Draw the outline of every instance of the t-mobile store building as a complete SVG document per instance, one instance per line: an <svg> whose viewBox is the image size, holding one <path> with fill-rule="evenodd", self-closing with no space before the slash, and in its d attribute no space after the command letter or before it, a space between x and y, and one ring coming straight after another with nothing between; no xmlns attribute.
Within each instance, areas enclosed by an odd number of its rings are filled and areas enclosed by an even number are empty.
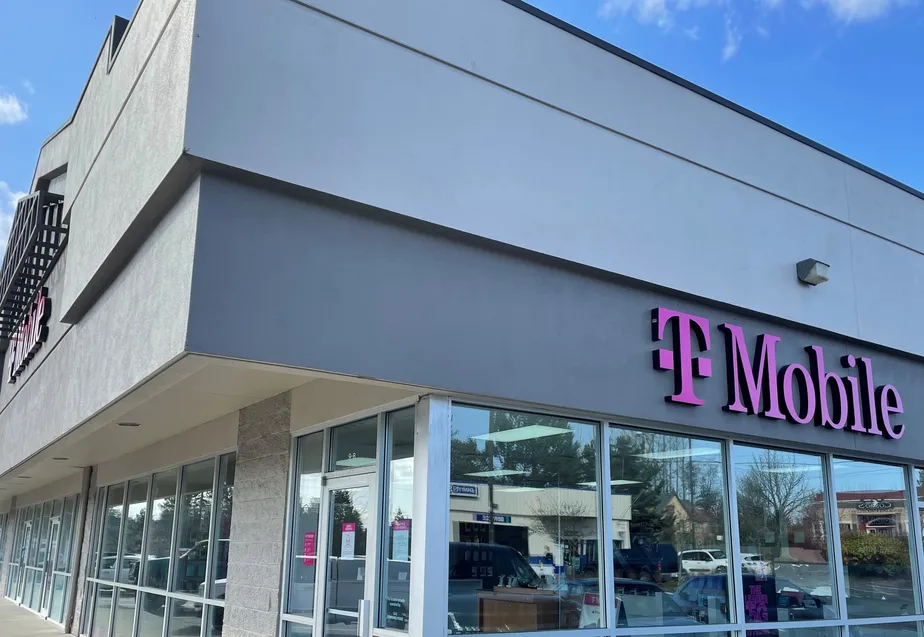
<svg viewBox="0 0 924 637"><path fill-rule="evenodd" d="M0 333L6 346L0 392L0 591L68 633L93 637L429 637L491 633L596 637L659 635L810 637L901 637L923 634L924 335L915 283L924 279L924 195L515 1L142 0L131 20L115 19L73 115L41 148L30 194L19 202L0 277Z"/></svg>

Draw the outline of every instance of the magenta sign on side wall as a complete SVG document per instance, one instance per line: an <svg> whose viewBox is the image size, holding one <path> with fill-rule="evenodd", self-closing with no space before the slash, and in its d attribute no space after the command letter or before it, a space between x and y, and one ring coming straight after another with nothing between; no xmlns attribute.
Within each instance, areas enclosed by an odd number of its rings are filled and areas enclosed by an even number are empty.
<svg viewBox="0 0 924 637"><path fill-rule="evenodd" d="M724 323L717 326L725 341L727 401L722 408L726 411L788 421L795 424L809 424L830 429L900 439L904 432L904 424L892 423L892 416L903 413L902 399L896 387L890 384L877 386L874 381L872 360L847 354L840 358L841 370L856 370L856 376L843 371L843 376L826 368L822 346L812 345L805 346L806 358L803 362L794 361L779 367L775 350L781 338L767 333L758 335L753 352L749 352L744 331L740 326ZM700 406L705 403L695 394L694 379L712 377L712 360L706 356L711 350L710 325L706 318L661 307L652 310L652 341L663 342L669 324L673 335L672 347L653 350L654 369L673 372L674 392L665 400L682 405Z"/></svg>

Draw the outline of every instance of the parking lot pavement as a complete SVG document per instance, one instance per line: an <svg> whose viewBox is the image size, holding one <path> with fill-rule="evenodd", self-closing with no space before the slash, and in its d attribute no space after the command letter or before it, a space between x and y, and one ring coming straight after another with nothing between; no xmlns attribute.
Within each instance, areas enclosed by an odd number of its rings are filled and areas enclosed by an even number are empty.
<svg viewBox="0 0 924 637"><path fill-rule="evenodd" d="M6 599L0 599L0 624L3 637L41 637L53 635L64 635L63 630L58 626L42 619L37 615L24 608L20 607Z"/></svg>

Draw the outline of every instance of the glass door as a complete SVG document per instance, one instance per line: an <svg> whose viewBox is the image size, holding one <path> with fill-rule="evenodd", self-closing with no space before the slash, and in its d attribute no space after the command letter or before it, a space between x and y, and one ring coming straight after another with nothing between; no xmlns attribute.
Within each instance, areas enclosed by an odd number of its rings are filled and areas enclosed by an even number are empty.
<svg viewBox="0 0 924 637"><path fill-rule="evenodd" d="M15 599L17 603L22 604L23 600L26 583L26 568L32 536L32 521L29 520L24 523L24 530L22 538L22 543L19 548L20 554L20 579L18 588L16 594Z"/></svg>
<svg viewBox="0 0 924 637"><path fill-rule="evenodd" d="M48 549L45 556L45 561L43 565L44 573L42 598L40 614L47 618L49 614L49 609L52 586L53 574L55 559L58 554L58 546L60 538L60 518L52 518L49 539Z"/></svg>
<svg viewBox="0 0 924 637"><path fill-rule="evenodd" d="M374 474L329 479L322 492L323 530L325 535L320 542L326 550L327 559L320 562L324 571L322 579L326 584L322 589L324 612L321 617L321 637L368 637L371 624L370 601L374 594L374 572L375 565L373 537L375 533L375 505Z"/></svg>

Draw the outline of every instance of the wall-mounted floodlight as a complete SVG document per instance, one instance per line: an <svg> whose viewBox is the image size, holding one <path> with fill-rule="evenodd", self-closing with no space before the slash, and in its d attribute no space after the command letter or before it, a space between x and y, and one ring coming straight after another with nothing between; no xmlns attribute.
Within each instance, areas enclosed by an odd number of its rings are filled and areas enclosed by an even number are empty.
<svg viewBox="0 0 924 637"><path fill-rule="evenodd" d="M800 281L811 286L816 286L829 280L829 265L815 259L806 259L797 263L797 276Z"/></svg>

